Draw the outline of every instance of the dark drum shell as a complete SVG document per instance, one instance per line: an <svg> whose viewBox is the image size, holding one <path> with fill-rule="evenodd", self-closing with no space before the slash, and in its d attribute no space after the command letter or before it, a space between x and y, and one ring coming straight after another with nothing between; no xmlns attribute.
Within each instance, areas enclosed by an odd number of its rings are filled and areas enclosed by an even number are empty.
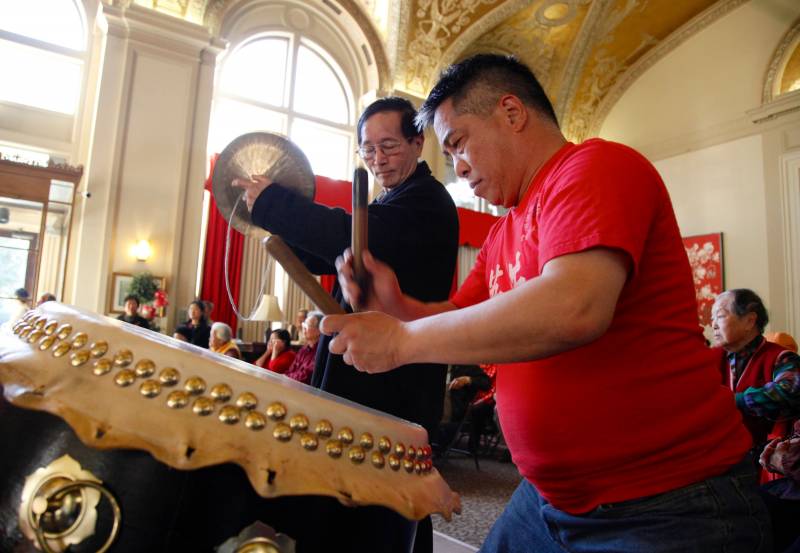
<svg viewBox="0 0 800 553"><path fill-rule="evenodd" d="M298 553L337 551L373 553L408 553L412 548L416 523L384 507L347 507L330 497L302 496L263 499L255 493L243 470L239 466L228 464L187 471L173 469L154 459L149 453L135 450L97 450L85 446L62 419L47 413L12 406L0 396L0 471L3 481L0 491L0 551L36 551L20 530L18 519L21 493L27 476L67 453L104 483L120 504L122 516L120 533L110 551L126 553L156 552L211 551L258 520L295 540ZM69 549L74 553L96 551L108 536L111 526L111 508L102 499L98 507L98 521L95 535Z"/></svg>

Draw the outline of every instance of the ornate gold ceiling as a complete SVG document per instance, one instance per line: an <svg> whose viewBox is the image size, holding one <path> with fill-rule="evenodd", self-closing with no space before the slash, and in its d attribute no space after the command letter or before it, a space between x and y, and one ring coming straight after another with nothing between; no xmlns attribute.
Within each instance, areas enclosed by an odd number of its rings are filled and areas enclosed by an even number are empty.
<svg viewBox="0 0 800 553"><path fill-rule="evenodd" d="M565 132L571 139L580 140L597 132L607 113L626 88L650 65L682 41L746 0L317 0L340 5L362 24L372 26L367 32L391 64L388 87L422 98L427 94L441 69L448 64L478 52L490 51L516 55L534 70L553 101ZM207 26L214 32L227 9L244 0L133 0L138 3Z"/></svg>

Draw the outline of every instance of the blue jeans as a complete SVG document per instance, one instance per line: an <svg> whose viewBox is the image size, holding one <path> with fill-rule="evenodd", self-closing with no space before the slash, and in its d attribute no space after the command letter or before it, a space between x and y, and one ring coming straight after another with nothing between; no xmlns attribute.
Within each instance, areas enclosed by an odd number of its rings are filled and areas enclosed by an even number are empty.
<svg viewBox="0 0 800 553"><path fill-rule="evenodd" d="M589 513L574 515L560 511L548 503L526 479L521 482L504 511L495 523L479 553L709 553L715 552L736 553L768 553L773 551L769 515L757 491L757 473L750 453L744 460L722 475L662 494L613 504L600 505Z"/></svg>

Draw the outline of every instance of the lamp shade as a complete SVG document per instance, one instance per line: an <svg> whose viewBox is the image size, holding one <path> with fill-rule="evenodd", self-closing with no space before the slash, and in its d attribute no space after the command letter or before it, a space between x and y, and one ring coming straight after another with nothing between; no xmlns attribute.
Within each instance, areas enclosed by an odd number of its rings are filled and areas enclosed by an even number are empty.
<svg viewBox="0 0 800 553"><path fill-rule="evenodd" d="M266 295L265 293L258 307L251 320L272 322L273 321L284 321L284 316L280 308L277 297L273 295Z"/></svg>

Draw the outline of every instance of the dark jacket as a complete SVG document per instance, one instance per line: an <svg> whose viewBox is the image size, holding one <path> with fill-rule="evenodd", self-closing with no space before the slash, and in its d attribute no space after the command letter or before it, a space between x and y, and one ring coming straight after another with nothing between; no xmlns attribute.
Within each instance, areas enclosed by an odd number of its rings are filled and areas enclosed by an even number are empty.
<svg viewBox="0 0 800 553"><path fill-rule="evenodd" d="M149 321L141 316L137 314L129 317L127 314L122 314L117 317L117 321L118 320L143 328L147 329L151 329Z"/></svg>
<svg viewBox="0 0 800 553"><path fill-rule="evenodd" d="M404 293L425 302L447 300L452 286L458 246L458 219L454 203L445 188L432 176L426 163L421 162L411 177L368 206L368 246L373 255L393 268ZM328 345L331 337L322 335L311 385L367 406L419 423L431 432L441 419L446 372L446 365L423 364L407 365L387 373L372 375L360 372L345 364L341 356L329 354ZM256 200L252 214L253 223L282 237L313 274L335 274L334 260L351 244L351 216L343 210L319 205L280 185L271 185ZM333 294L349 312L337 284Z"/></svg>

